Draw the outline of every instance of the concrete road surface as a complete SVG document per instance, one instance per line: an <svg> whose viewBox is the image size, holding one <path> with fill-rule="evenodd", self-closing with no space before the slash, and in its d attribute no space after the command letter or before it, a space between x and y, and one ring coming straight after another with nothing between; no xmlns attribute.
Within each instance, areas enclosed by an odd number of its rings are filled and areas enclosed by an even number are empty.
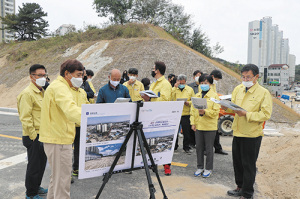
<svg viewBox="0 0 300 199"><path fill-rule="evenodd" d="M181 199L185 198L190 199L211 199L221 199L232 198L226 195L227 190L235 187L232 164L231 147L232 137L227 137L221 136L221 143L225 151L229 152L229 155L223 155L215 154L214 159L214 166L213 175L209 178L205 179L201 177L193 177L196 170L196 153L194 150L191 155L184 154L182 147L182 138L179 139L180 147L174 154L173 158L173 162L188 164L186 167L180 166L172 166L172 176L165 176L162 165L159 168L159 172L164 188L169 199ZM17 115L2 113L1 111L0 116L0 199L14 199L25 198L25 192L24 181L26 166L26 150L22 143L21 137L22 135L22 127ZM149 191L146 176L144 170L133 171L133 174L128 174L122 173L118 174L114 174L105 187L100 197L104 199L144 199L149 198ZM75 176L75 183L71 185L71 198L76 199L95 198L102 183L102 177L98 177L82 180L78 180ZM154 173L151 173L156 190L156 198L163 198ZM45 172L44 178L42 184L43 187L47 188L49 181L49 177L51 173L49 166Z"/></svg>

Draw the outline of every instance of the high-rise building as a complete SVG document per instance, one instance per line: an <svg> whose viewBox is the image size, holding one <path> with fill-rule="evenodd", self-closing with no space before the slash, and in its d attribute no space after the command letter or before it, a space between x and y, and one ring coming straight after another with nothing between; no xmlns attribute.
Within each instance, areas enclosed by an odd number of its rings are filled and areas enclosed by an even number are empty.
<svg viewBox="0 0 300 199"><path fill-rule="evenodd" d="M1 0L0 7L0 16L5 17L7 13L8 14L15 14L15 0ZM0 30L0 37L1 41L0 42L4 42L2 41L9 42L10 40L14 40L14 33L10 32L7 30ZM0 25L3 29L5 25L1 24L1 19L0 21Z"/></svg>
<svg viewBox="0 0 300 199"><path fill-rule="evenodd" d="M296 56L292 54L289 54L289 63L288 61L289 69L289 82L294 82L295 78L295 70L296 60Z"/></svg>
<svg viewBox="0 0 300 199"><path fill-rule="evenodd" d="M288 72L289 76L289 83L293 82L295 78L295 56L290 54L289 39L283 37L283 31L279 30L278 25L272 25L272 17L265 17L262 19L249 22L248 35L248 52L247 63L251 63L257 65L259 68L259 72L263 80L262 83L267 83L268 75L269 66L276 64L285 64L289 68ZM285 82L287 78L283 77L279 82ZM281 85L287 85L285 83ZM281 78L279 75L278 78Z"/></svg>

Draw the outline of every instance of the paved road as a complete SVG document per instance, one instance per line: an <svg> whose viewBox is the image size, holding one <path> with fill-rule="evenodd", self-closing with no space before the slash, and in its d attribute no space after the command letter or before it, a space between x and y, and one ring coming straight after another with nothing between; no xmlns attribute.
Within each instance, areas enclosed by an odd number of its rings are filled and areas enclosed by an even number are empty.
<svg viewBox="0 0 300 199"><path fill-rule="evenodd" d="M235 188L233 173L231 153L227 156L216 154L214 160L214 169L212 177L206 179L192 176L196 169L196 155L195 151L190 155L183 154L182 145L177 152L174 153L173 162L178 162L188 164L187 167L172 166L172 176L164 176L162 167L159 167L159 173L166 192L169 199L196 198L203 199L207 198L220 199L232 198L225 195L229 188ZM106 199L110 198L119 199L144 199L149 198L146 176L144 170L134 171L132 175L123 173L113 175L107 184L100 198ZM1 136L2 135L7 135L21 138L21 124L17 116L11 115L5 115L0 113L0 158L0 162L8 158L25 153L26 151L22 144L21 140ZM6 168L2 169L0 164L0 199L14 199L25 198L24 178L26 167L26 161L22 158L22 162ZM95 197L102 183L102 177L97 177L89 179L79 180L75 178L75 183L71 185L71 198L76 199L91 198ZM231 152L231 146L232 137L221 137L221 143L224 149ZM42 186L47 187L49 183L50 169L46 168ZM155 176L152 172L152 177L156 190L156 198L162 198L161 192L155 178ZM178 141L182 144L182 138Z"/></svg>

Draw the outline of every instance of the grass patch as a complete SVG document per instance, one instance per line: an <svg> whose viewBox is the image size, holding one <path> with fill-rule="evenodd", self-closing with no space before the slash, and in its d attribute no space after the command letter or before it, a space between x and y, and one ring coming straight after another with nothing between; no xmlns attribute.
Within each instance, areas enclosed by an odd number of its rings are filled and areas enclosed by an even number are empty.
<svg viewBox="0 0 300 199"><path fill-rule="evenodd" d="M144 24L127 24L125 25L112 25L104 29L90 29L84 32L74 32L67 34L63 36L57 36L46 39L42 39L35 41L30 41L14 42L5 44L5 43L0 44L0 50L9 49L9 54L8 60L13 62L17 61L21 61L33 56L35 57L36 55L40 56L50 52L57 53L62 53L68 48L80 43L92 41L103 40L111 40L119 38L127 38L146 37L148 36L145 30L149 27Z"/></svg>

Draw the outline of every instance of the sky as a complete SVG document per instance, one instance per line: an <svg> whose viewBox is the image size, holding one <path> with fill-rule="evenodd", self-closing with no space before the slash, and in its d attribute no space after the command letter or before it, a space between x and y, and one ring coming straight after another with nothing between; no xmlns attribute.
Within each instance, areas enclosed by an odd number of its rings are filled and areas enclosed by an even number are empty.
<svg viewBox="0 0 300 199"><path fill-rule="evenodd" d="M300 0L209 0L171 0L176 4L184 6L186 13L193 15L193 20L195 23L195 27L201 26L202 30L207 34L211 41L211 45L215 45L218 41L225 51L217 57L219 57L228 61L246 64L247 60L248 30L248 24L250 21L259 20L267 16L272 17L272 23L278 25L280 30L282 30L284 38L289 38L290 54L296 55L296 64L300 64L300 27L299 23L300 15ZM30 1L16 0L16 8L27 2L35 2L41 5L44 11L48 13L48 17L44 18L49 21L49 30L53 31L63 24L74 24L77 29L83 28L85 24L99 25L109 19L98 17L96 12L93 8L93 0L42 0L34 0Z"/></svg>
<svg viewBox="0 0 300 199"><path fill-rule="evenodd" d="M118 122L129 121L130 119L130 115L117 115L115 116L110 116L94 117L88 117L87 120L87 125L93 125L101 123L109 123Z"/></svg>

